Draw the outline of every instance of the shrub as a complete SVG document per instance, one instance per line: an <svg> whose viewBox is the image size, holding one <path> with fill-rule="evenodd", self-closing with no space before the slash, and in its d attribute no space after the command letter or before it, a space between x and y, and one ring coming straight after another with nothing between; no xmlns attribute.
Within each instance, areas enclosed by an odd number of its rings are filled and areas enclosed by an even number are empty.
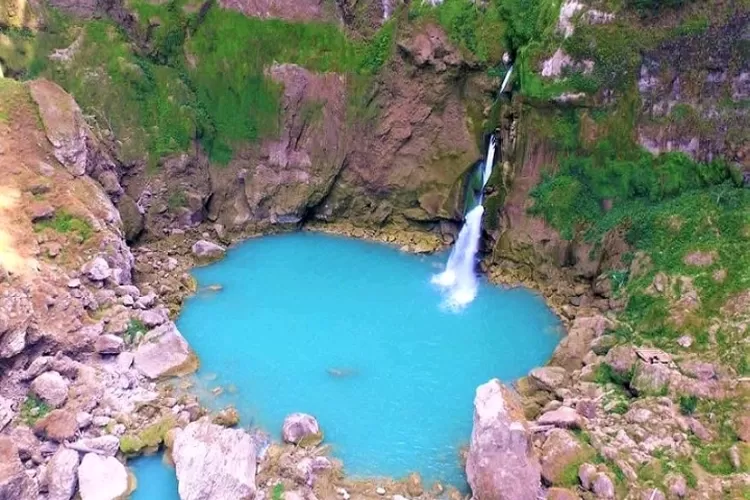
<svg viewBox="0 0 750 500"><path fill-rule="evenodd" d="M134 318L129 321L125 334L123 336L126 343L132 345L137 344L141 337L147 332L147 327L140 319Z"/></svg>
<svg viewBox="0 0 750 500"><path fill-rule="evenodd" d="M284 492L284 486L282 483L278 483L273 487L272 494L272 500L282 500Z"/></svg>
<svg viewBox="0 0 750 500"><path fill-rule="evenodd" d="M680 410L683 415L692 415L695 411L697 407L698 401L698 397L694 395L681 395L679 398L679 404Z"/></svg>
<svg viewBox="0 0 750 500"><path fill-rule="evenodd" d="M52 410L49 406L35 395L29 394L22 404L20 412L20 417L23 422L30 426L32 426L39 420L48 414Z"/></svg>

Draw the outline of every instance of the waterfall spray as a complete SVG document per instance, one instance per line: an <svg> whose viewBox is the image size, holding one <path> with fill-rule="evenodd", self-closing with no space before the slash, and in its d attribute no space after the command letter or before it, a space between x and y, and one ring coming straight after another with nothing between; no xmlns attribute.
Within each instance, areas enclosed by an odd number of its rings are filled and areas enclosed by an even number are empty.
<svg viewBox="0 0 750 500"><path fill-rule="evenodd" d="M481 233L482 216L484 212L483 201L483 195L480 194L476 205L466 214L464 225L459 234L458 239L450 255L444 271L432 277L432 282L445 289L447 294L446 305L453 309L461 309L474 300L477 292L477 277L475 271L475 256L478 250ZM493 134L489 141L487 153L482 169L482 189L486 185L492 172L497 140Z"/></svg>

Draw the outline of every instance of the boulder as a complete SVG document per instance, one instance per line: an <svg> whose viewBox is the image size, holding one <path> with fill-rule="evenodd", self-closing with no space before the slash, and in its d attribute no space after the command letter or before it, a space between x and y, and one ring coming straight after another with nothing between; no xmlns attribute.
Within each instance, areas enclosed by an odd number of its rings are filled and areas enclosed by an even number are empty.
<svg viewBox="0 0 750 500"><path fill-rule="evenodd" d="M581 485L584 490L590 490L594 478L598 471L594 465L589 463L583 463L579 468L578 473L578 477L580 481Z"/></svg>
<svg viewBox="0 0 750 500"><path fill-rule="evenodd" d="M194 256L201 259L209 259L221 257L226 252L226 248L215 243L205 240L200 240L193 244L191 249Z"/></svg>
<svg viewBox="0 0 750 500"><path fill-rule="evenodd" d="M541 479L541 468L532 446L531 437L521 404L516 395L495 378L477 388L474 403L474 420L466 467L467 478L474 497L484 500L535 500L539 494Z"/></svg>
<svg viewBox="0 0 750 500"><path fill-rule="evenodd" d="M563 478L564 473L571 467L581 462L586 458L587 452L572 433L563 429L553 429L548 435L541 449L541 470L542 478L546 484L554 485L560 483Z"/></svg>
<svg viewBox="0 0 750 500"><path fill-rule="evenodd" d="M120 447L120 441L118 437L111 435L106 435L98 437L84 438L68 445L72 449L85 453L94 453L105 456L115 456Z"/></svg>
<svg viewBox="0 0 750 500"><path fill-rule="evenodd" d="M24 425L16 425L10 432L9 436L18 450L19 457L24 461L30 459L37 463L42 463L42 458L40 454L40 443L39 441L30 428Z"/></svg>
<svg viewBox="0 0 750 500"><path fill-rule="evenodd" d="M559 388L564 386L568 382L569 378L568 372L564 368L555 366L549 366L545 367L537 368L529 372L529 376L532 380L540 389L552 392Z"/></svg>
<svg viewBox="0 0 750 500"><path fill-rule="evenodd" d="M28 499L37 498L38 493L36 485L26 473L22 463L19 458L18 451L11 439L5 436L0 436L0 499L14 500L17 499Z"/></svg>
<svg viewBox="0 0 750 500"><path fill-rule="evenodd" d="M153 328L161 325L169 321L169 317L167 309L163 307L152 308L154 309L142 310L137 314L146 327Z"/></svg>
<svg viewBox="0 0 750 500"><path fill-rule="evenodd" d="M124 345L124 341L122 338L115 335L107 334L103 334L97 338L94 344L96 352L102 354L119 354L123 349Z"/></svg>
<svg viewBox="0 0 750 500"><path fill-rule="evenodd" d="M562 367L570 371L580 369L583 365L583 359L590 349L594 339L601 336L608 326L608 320L599 314L595 316L584 316L575 319L568 332L568 335L564 337L555 350L549 364L552 365Z"/></svg>
<svg viewBox="0 0 750 500"><path fill-rule="evenodd" d="M174 323L170 321L148 332L139 345L134 354L134 363L136 368L147 377L154 379L170 375L182 373L182 369L190 371L189 366L193 356L186 341L177 329Z"/></svg>
<svg viewBox="0 0 750 500"><path fill-rule="evenodd" d="M567 407L559 407L561 408L546 412L537 419L537 424L544 425L552 425L556 427L571 429L577 429L581 427L581 423L582 417L573 408Z"/></svg>
<svg viewBox="0 0 750 500"><path fill-rule="evenodd" d="M669 367L663 364L654 364L638 361L635 367L632 380L629 387L639 395L660 394L667 389L671 378L671 371Z"/></svg>
<svg viewBox="0 0 750 500"><path fill-rule="evenodd" d="M320 428L318 422L312 415L301 413L295 413L287 416L283 422L282 433L283 440L288 443L297 444L308 436L320 435Z"/></svg>
<svg viewBox="0 0 750 500"><path fill-rule="evenodd" d="M682 498L687 495L687 484L686 480L683 475L677 474L669 474L665 480L665 483L671 496L673 497Z"/></svg>
<svg viewBox="0 0 750 500"><path fill-rule="evenodd" d="M38 376L31 384L30 391L52 407L55 408L61 407L66 401L68 396L69 384L58 372L52 371L48 371Z"/></svg>
<svg viewBox="0 0 750 500"><path fill-rule="evenodd" d="M612 348L607 352L604 361L611 369L613 373L621 377L626 378L630 377L636 362L637 356L634 349L629 345L620 345Z"/></svg>
<svg viewBox="0 0 750 500"><path fill-rule="evenodd" d="M591 487L591 490L597 498L604 499L611 499L615 498L615 489L612 481L606 473L599 472L594 476Z"/></svg>
<svg viewBox="0 0 750 500"><path fill-rule="evenodd" d="M256 465L256 450L252 437L243 430L225 428L211 423L205 419L189 424L181 431L177 431L172 450L178 481L178 489L181 500L223 500L233 498L254 498L256 489L255 483Z"/></svg>
<svg viewBox="0 0 750 500"><path fill-rule="evenodd" d="M116 500L122 498L128 492L129 486L128 473L124 465L114 457L106 457L93 453L87 453L80 464L78 471L79 488L81 500Z"/></svg>
<svg viewBox="0 0 750 500"><path fill-rule="evenodd" d="M77 451L64 447L60 447L48 464L46 471L46 476L48 487L48 500L70 500L75 492L77 483L77 473L79 465L79 455Z"/></svg>
<svg viewBox="0 0 750 500"><path fill-rule="evenodd" d="M112 275L112 271L109 265L105 259L101 257L96 257L82 267L81 272L91 280L94 281L104 281Z"/></svg>

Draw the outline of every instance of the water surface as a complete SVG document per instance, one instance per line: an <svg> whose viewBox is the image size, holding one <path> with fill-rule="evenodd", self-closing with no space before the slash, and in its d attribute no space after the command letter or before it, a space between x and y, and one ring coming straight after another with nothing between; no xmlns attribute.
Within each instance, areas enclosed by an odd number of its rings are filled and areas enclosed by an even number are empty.
<svg viewBox="0 0 750 500"><path fill-rule="evenodd" d="M447 255L426 257L405 254L388 246L312 233L297 233L252 239L230 250L224 261L194 271L200 286L222 285L221 292L200 293L188 300L178 321L178 327L202 360L197 377L208 405L235 404L243 418L242 425L259 425L278 439L284 417L293 411L315 414L336 457L343 459L347 473L359 476L402 476L415 469L428 481L439 480L459 486L465 484L459 461L459 448L468 443L472 424L472 403L476 387L494 376L509 382L547 361L559 339L558 322L541 298L523 289L506 290L480 282L476 299L458 314L440 307L444 297L430 279L443 268ZM216 386L224 389L219 397L210 396Z"/></svg>

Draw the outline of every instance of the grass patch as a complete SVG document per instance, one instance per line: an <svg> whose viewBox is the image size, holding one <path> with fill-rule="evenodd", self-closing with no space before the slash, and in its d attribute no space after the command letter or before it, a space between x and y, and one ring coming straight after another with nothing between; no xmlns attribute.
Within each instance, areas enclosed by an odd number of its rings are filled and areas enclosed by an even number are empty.
<svg viewBox="0 0 750 500"><path fill-rule="evenodd" d="M129 322L126 330L123 336L125 343L129 345L136 345L139 341L145 334L148 330L145 324L141 320L136 318L132 318Z"/></svg>
<svg viewBox="0 0 750 500"><path fill-rule="evenodd" d="M84 242L90 238L93 233L93 229L90 223L86 220L64 211L58 211L52 219L42 221L35 223L35 230L39 231L47 229L63 234L77 234L81 241Z"/></svg>
<svg viewBox="0 0 750 500"><path fill-rule="evenodd" d="M23 422L30 426L32 426L38 421L48 414L53 409L39 398L37 396L29 394L21 405L20 413L20 417Z"/></svg>
<svg viewBox="0 0 750 500"><path fill-rule="evenodd" d="M679 398L679 402L680 412L684 415L692 415L695 411L697 407L698 403L698 397L694 395L681 395Z"/></svg>
<svg viewBox="0 0 750 500"><path fill-rule="evenodd" d="M187 206L187 197L184 191L180 189L175 189L171 191L171 192L167 200L167 204L170 209L175 210Z"/></svg>
<svg viewBox="0 0 750 500"><path fill-rule="evenodd" d="M282 483L278 483L273 487L272 494L272 500L282 500L284 492L284 486Z"/></svg>

